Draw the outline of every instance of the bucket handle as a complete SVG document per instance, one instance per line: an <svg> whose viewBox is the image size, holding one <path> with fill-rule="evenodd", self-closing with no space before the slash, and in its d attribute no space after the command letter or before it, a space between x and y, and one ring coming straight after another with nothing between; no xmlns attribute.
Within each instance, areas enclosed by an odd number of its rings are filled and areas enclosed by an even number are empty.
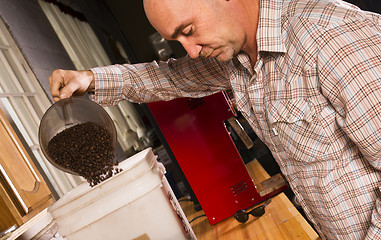
<svg viewBox="0 0 381 240"><path fill-rule="evenodd" d="M166 170L164 166L161 162L156 161L154 170L155 172L159 172L164 175L166 172Z"/></svg>

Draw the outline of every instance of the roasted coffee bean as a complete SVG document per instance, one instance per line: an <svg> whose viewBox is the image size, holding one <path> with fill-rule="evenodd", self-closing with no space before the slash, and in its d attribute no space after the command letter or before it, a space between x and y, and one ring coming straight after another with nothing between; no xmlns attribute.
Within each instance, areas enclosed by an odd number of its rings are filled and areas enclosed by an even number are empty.
<svg viewBox="0 0 381 240"><path fill-rule="evenodd" d="M78 124L59 133L50 140L48 144L48 154L57 164L78 174L86 179L91 187L95 186L105 180L111 177L122 170L115 167L118 163L114 164L114 156L111 136L107 129L96 123L90 122Z"/></svg>

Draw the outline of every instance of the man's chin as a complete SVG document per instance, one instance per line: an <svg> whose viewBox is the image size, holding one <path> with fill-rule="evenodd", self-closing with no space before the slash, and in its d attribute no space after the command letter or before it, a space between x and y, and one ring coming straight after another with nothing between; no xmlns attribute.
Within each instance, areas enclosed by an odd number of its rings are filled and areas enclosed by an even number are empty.
<svg viewBox="0 0 381 240"><path fill-rule="evenodd" d="M216 59L220 62L228 62L235 56L232 54L222 53L215 57L215 59Z"/></svg>
<svg viewBox="0 0 381 240"><path fill-rule="evenodd" d="M227 62L231 60L234 56L234 52L233 50L225 49L225 51L221 49L217 49L215 50L214 50L208 54L204 54L206 53L204 51L203 54L200 54L199 57L207 59L208 58L212 58L217 60L218 61L223 62ZM214 55L216 56L213 56Z"/></svg>

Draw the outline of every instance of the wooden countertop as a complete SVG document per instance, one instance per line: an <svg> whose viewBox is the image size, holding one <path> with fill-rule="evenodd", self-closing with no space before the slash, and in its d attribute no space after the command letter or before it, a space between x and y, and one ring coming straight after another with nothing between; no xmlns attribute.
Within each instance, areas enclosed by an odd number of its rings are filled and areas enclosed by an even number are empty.
<svg viewBox="0 0 381 240"><path fill-rule="evenodd" d="M206 217L201 217L194 220L190 224L197 237L198 240L238 240L242 239L249 240L301 240L315 240L320 239L318 235L294 206L283 192L271 198L271 203L265 209L266 213L261 218L256 218L250 215L248 221L243 224L239 223L232 217L222 221L214 225L210 224ZM252 160L246 166L259 191L261 187L262 182L270 177L257 160ZM187 201L180 201L180 204L189 221L200 215L204 214L203 210L195 212L193 202ZM249 209L250 210L256 206L254 206ZM262 204L261 202L258 206Z"/></svg>

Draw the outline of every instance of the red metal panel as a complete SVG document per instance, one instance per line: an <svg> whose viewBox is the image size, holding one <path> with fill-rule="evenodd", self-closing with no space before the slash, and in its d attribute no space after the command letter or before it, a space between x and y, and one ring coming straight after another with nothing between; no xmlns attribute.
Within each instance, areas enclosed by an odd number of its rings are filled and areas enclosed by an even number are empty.
<svg viewBox="0 0 381 240"><path fill-rule="evenodd" d="M260 197L232 140L222 121L235 115L224 93L219 93L207 97L196 99L185 98L177 99L167 102L161 102L149 103L148 106L189 183L206 215L211 224L217 223L233 215L237 211L241 209L245 209L265 199L264 197Z"/></svg>

